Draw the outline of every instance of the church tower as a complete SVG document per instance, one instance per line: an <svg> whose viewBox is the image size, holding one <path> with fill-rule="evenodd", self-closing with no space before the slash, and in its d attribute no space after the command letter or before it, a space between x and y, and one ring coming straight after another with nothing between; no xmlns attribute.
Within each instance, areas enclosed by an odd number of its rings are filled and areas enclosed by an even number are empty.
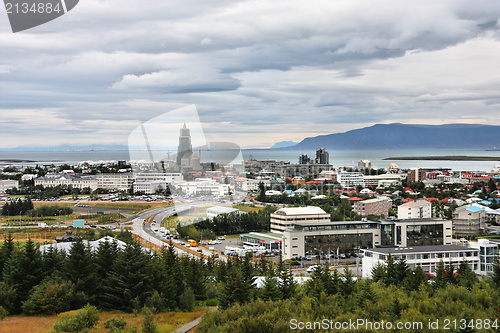
<svg viewBox="0 0 500 333"><path fill-rule="evenodd" d="M184 122L184 126L180 130L179 143L177 151L176 161L176 165L180 166L181 164L181 160L184 154L187 153L192 153L192 147L191 142L190 131L187 127L185 123Z"/></svg>

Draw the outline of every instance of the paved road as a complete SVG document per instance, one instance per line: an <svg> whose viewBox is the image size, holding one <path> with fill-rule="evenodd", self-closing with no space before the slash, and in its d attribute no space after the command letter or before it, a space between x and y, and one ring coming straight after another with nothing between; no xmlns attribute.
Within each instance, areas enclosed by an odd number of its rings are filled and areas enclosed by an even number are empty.
<svg viewBox="0 0 500 333"><path fill-rule="evenodd" d="M148 218L154 215L154 219L158 225L163 219L176 213L181 213L191 209L196 206L207 206L206 202L201 203L188 203L179 205L150 209L142 212L130 221L132 224L132 232L147 241L161 247L168 244L166 239L159 233L153 231L150 224L144 225L144 221ZM177 254L181 256L184 255L198 257L189 252L186 245L182 245L185 241L177 239L171 240L179 246L174 247ZM203 247L190 247L190 249L196 251L200 249L202 254L208 256L212 256L213 252ZM222 256L219 256L219 260L226 261L226 257Z"/></svg>

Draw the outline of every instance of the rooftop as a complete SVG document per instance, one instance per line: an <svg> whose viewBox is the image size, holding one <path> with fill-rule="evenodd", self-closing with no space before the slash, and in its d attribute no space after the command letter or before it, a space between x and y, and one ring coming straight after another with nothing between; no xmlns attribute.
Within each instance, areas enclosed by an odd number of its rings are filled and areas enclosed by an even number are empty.
<svg viewBox="0 0 500 333"><path fill-rule="evenodd" d="M375 248L364 250L362 251L368 251L376 253L397 255L396 254L416 253L429 252L449 252L464 251L468 252L477 251L477 249L469 248L463 246L453 245L433 245L429 246L419 246L399 248Z"/></svg>
<svg viewBox="0 0 500 333"><path fill-rule="evenodd" d="M275 212L275 214L284 215L312 215L327 214L324 210L319 207L312 206L309 206L305 207L298 207L286 208L282 208Z"/></svg>

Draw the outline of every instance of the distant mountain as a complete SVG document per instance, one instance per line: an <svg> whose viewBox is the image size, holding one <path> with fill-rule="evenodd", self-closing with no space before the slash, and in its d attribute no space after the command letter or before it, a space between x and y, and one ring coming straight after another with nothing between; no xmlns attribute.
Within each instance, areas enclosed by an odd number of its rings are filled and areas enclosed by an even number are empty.
<svg viewBox="0 0 500 333"><path fill-rule="evenodd" d="M284 149L316 149L322 147L339 150L350 149L382 149L405 148L417 148L426 149L433 148L437 149L442 148L452 149L457 148L490 149L500 147L500 126L468 124L427 125L392 123L394 124L377 124L373 126L349 131L342 133L332 134L306 138L296 145Z"/></svg>
<svg viewBox="0 0 500 333"><path fill-rule="evenodd" d="M290 141L281 141L276 143L271 147L269 148L271 149L284 148L296 145L297 143L298 142Z"/></svg>

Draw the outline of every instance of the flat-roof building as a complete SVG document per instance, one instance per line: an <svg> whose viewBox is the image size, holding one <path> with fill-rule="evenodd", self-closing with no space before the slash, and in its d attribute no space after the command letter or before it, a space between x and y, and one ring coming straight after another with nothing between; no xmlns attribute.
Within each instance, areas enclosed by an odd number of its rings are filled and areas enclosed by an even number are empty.
<svg viewBox="0 0 500 333"><path fill-rule="evenodd" d="M283 258L288 259L304 256L308 254L316 254L332 252L355 253L362 249L378 247L398 247L440 245L452 245L452 221L434 218L432 219L379 220L320 222L297 221L283 232Z"/></svg>
<svg viewBox="0 0 500 333"><path fill-rule="evenodd" d="M436 246L424 246L389 248L375 248L363 250L364 254L362 261L362 278L371 278L373 268L379 264L386 265L389 255L393 256L394 260L405 259L408 266L412 269L418 265L422 267L423 271L427 273L435 273L441 260L446 264L451 263L456 269L464 259L475 273L480 273L479 258L479 250L477 249L454 245L440 245Z"/></svg>
<svg viewBox="0 0 500 333"><path fill-rule="evenodd" d="M326 222L330 223L330 214L325 212L324 210L319 207L313 206L309 206L305 207L300 207L282 208L278 210L270 215L270 228L272 232L277 232L281 233L283 232L297 222L301 222L306 221L312 223L317 223Z"/></svg>

